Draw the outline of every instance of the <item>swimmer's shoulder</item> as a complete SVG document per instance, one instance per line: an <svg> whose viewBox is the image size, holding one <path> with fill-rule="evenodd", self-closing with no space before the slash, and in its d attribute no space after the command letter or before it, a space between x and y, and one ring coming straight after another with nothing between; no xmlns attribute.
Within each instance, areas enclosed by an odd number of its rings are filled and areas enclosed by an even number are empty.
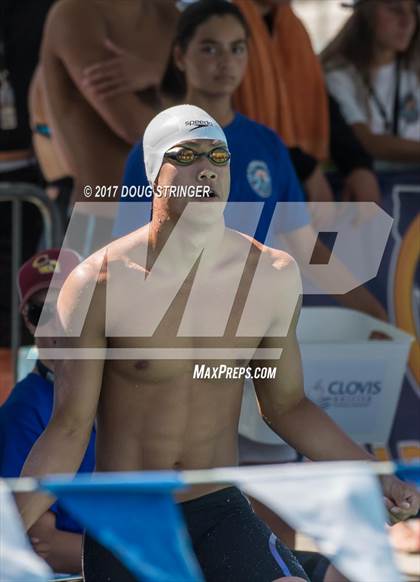
<svg viewBox="0 0 420 582"><path fill-rule="evenodd" d="M106 247L107 251L108 261L114 263L119 261L124 263L129 258L133 259L140 254L144 255L144 250L147 250L149 237L149 224L147 224L113 241Z"/></svg>
<svg viewBox="0 0 420 582"><path fill-rule="evenodd" d="M89 286L94 278L98 287L104 287L109 282L110 278L116 276L126 269L135 270L144 270L143 260L147 255L147 249L149 228L146 224L145 226L113 241L101 249L91 255L78 266L78 276L81 281Z"/></svg>
<svg viewBox="0 0 420 582"><path fill-rule="evenodd" d="M82 321L82 329L88 319L89 325L95 321L95 327L99 329L104 318L106 303L106 254L105 249L101 249L81 262L69 275L63 285L59 294L57 305L60 323L67 332L75 330L80 334Z"/></svg>
<svg viewBox="0 0 420 582"><path fill-rule="evenodd" d="M270 247L261 243L248 235L228 228L230 238L234 244L245 245L250 249L250 253L261 260L263 264L276 273L280 273L291 276L292 273L299 273L299 268L296 261L291 255L284 251Z"/></svg>
<svg viewBox="0 0 420 582"><path fill-rule="evenodd" d="M111 277L117 275L120 269L133 268L142 268L135 262L136 250L145 245L147 240L146 234L138 230L112 242L97 251L82 261L71 273L67 279L60 294L77 299L88 293L92 294L92 288L98 299L106 294L106 287Z"/></svg>
<svg viewBox="0 0 420 582"><path fill-rule="evenodd" d="M104 247L83 260L70 274L63 286L62 293L64 292L68 294L73 293L83 293L86 288L95 285L95 288L100 288L105 286L106 284L108 269L108 260L107 247Z"/></svg>
<svg viewBox="0 0 420 582"><path fill-rule="evenodd" d="M263 275L268 289L276 292L281 292L283 296L294 296L302 293L302 283L299 266L296 261L291 255L284 251L272 248L257 241L248 235L232 230L232 236L240 245L244 244L248 245L251 260L247 263L251 269L258 265L258 272Z"/></svg>

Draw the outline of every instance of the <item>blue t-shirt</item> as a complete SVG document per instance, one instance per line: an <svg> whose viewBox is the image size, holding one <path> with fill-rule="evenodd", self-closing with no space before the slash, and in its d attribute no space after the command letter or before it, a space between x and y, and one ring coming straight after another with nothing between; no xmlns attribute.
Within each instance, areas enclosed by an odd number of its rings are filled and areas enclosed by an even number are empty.
<svg viewBox="0 0 420 582"><path fill-rule="evenodd" d="M231 153L231 188L229 196L229 202L259 202L263 208L257 231L255 231L255 207L250 205L229 205L225 212L225 221L227 226L253 236L258 240L265 243L266 236L277 202L297 202L301 204L286 208L280 207L273 219L273 228L281 232L288 232L306 225L310 220L306 208L304 196L290 159L287 149L277 134L270 129L236 112L232 122L224 130ZM127 196L121 200L114 230L114 236L122 236L149 222L151 213L151 199L145 196L141 198ZM148 182L145 173L142 142L133 146L126 163L123 184L127 193L129 186L147 186ZM126 202L143 202L134 207Z"/></svg>
<svg viewBox="0 0 420 582"><path fill-rule="evenodd" d="M17 383L6 401L0 408L0 476L6 478L18 477L31 448L48 424L53 408L53 384L37 374L31 372L21 381ZM56 503L49 509L56 514L56 528L62 530L81 534L82 528ZM79 470L82 473L93 472L95 464L95 429L93 429L87 450Z"/></svg>

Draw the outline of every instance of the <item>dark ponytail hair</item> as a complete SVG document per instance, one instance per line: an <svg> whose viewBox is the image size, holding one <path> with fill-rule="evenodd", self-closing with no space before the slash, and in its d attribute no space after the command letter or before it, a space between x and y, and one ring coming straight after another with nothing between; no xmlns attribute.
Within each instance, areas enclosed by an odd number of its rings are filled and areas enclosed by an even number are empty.
<svg viewBox="0 0 420 582"><path fill-rule="evenodd" d="M230 15L235 17L243 27L248 37L249 35L249 29L246 21L242 13L237 6L227 0L200 0L190 5L184 10L179 18L168 64L160 86L161 93L175 100L180 100L185 96L186 90L186 83L185 76L178 68L175 63L174 56L174 50L175 46L179 46L183 53L186 51L198 27L209 19L214 16L223 16Z"/></svg>

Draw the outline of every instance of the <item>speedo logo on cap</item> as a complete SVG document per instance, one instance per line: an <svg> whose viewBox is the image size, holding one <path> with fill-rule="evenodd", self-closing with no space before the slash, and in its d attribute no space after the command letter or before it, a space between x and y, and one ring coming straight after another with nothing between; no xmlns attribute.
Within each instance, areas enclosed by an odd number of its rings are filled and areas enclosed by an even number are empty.
<svg viewBox="0 0 420 582"><path fill-rule="evenodd" d="M193 126L190 130L190 131L194 131L196 129L205 127L214 126L214 123L210 121L206 120L189 120L184 122L187 127L189 126Z"/></svg>

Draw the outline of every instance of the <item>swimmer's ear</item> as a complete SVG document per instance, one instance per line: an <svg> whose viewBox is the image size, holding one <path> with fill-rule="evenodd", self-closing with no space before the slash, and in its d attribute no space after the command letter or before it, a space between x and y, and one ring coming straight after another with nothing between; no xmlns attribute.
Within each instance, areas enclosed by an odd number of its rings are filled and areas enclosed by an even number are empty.
<svg viewBox="0 0 420 582"><path fill-rule="evenodd" d="M176 44L173 49L173 59L175 66L182 72L186 71L185 70L185 57L183 52L181 48L178 44Z"/></svg>

